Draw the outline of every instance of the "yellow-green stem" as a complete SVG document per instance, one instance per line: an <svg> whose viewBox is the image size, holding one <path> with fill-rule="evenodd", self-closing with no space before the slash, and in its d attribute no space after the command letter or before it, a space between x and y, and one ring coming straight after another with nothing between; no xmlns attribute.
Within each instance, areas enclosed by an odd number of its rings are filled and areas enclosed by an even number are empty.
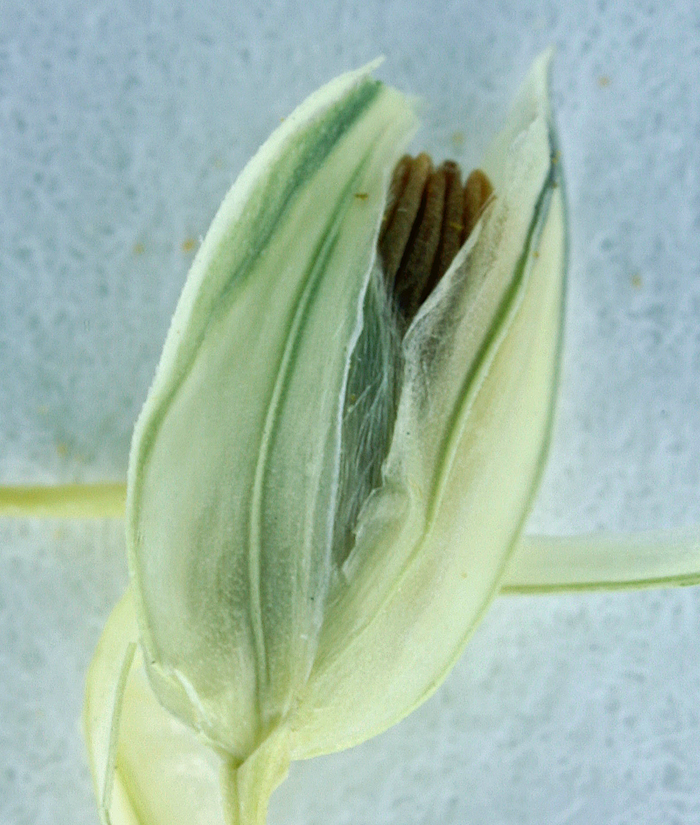
<svg viewBox="0 0 700 825"><path fill-rule="evenodd" d="M689 528L618 534L604 533L562 537L524 535L516 548L502 582L501 593L528 594L577 591L635 589L646 587L700 585L700 528L694 526Z"/></svg>
<svg viewBox="0 0 700 825"><path fill-rule="evenodd" d="M61 518L120 518L124 516L126 493L126 484L122 482L108 483L49 485L0 486L0 516L5 517Z"/></svg>

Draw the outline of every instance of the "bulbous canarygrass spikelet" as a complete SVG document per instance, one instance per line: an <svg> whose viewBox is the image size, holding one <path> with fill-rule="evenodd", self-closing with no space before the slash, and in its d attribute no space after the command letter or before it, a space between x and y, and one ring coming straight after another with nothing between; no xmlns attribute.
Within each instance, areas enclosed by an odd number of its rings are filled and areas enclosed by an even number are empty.
<svg viewBox="0 0 700 825"><path fill-rule="evenodd" d="M263 146L226 197L197 255L174 316L155 378L135 430L128 475L127 528L131 587L108 623L90 671L84 721L102 818L115 823L264 822L269 795L286 773L290 761L347 747L380 732L409 713L441 683L493 597L534 495L547 448L559 357L564 275L564 214L547 92L548 54L538 58L515 103L510 119L482 164L495 190L472 234L404 332L398 327L375 250L391 172L416 123L409 99L372 79L369 68L337 78L306 101Z"/></svg>

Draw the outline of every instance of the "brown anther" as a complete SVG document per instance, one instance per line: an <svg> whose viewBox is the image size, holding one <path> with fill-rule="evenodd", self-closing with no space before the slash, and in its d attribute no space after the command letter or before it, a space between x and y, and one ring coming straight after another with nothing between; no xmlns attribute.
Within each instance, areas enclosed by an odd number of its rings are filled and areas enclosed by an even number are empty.
<svg viewBox="0 0 700 825"><path fill-rule="evenodd" d="M454 161L447 161L433 171L432 160L423 152L414 159L406 156L399 161L393 175L378 244L387 285L394 296L398 310L407 325L443 276L476 223L493 190L487 176L480 170L472 171L463 189L460 168Z"/></svg>
<svg viewBox="0 0 700 825"><path fill-rule="evenodd" d="M433 168L431 159L427 154L422 153L414 159L407 157L398 162L397 172L403 161L407 161L407 173L402 172L398 185L403 181L403 185L397 197L391 217L387 224L383 237L380 237L379 248L383 260L385 277L389 286L393 290L396 275L402 260L420 206L423 193L428 177Z"/></svg>
<svg viewBox="0 0 700 825"><path fill-rule="evenodd" d="M462 243L464 243L471 233L494 189L484 171L477 169L472 171L467 179L464 189L464 206L463 219L464 231Z"/></svg>
<svg viewBox="0 0 700 825"><path fill-rule="evenodd" d="M440 246L432 268L431 274L421 299L422 304L446 272L462 245L463 225L463 189L461 181L461 171L458 165L453 161L446 161L442 165L445 171L447 183L441 233Z"/></svg>
<svg viewBox="0 0 700 825"><path fill-rule="evenodd" d="M391 222L400 199L405 189L413 160L409 155L404 155L398 162L393 172L391 182L389 187L386 205L379 236L379 245L381 245Z"/></svg>
<svg viewBox="0 0 700 825"><path fill-rule="evenodd" d="M446 192L446 175L444 167L440 167L427 178L418 213L405 250L394 286L394 295L402 315L407 318L413 317L420 306L422 297L427 287L440 243Z"/></svg>

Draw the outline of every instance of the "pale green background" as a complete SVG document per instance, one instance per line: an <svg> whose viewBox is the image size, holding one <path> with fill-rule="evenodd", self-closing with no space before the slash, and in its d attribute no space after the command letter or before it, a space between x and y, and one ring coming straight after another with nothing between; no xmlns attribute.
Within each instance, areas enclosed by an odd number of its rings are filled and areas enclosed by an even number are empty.
<svg viewBox="0 0 700 825"><path fill-rule="evenodd" d="M552 458L530 527L554 533L700 524L700 13L696 2L440 2L191 3L4 0L0 7L0 483L77 481L124 478L130 434L196 244L242 165L283 116L320 83L383 52L381 77L425 99L424 125L416 145L472 166L506 113L508 102L537 52L554 42L553 101L560 132L570 211L570 256L563 375ZM408 721L355 751L293 767L289 782L273 798L270 821L276 825L518 823L572 825L700 822L700 590L498 600L443 689ZM78 727L83 675L103 622L127 580L120 523L0 522L0 824L97 823Z"/></svg>

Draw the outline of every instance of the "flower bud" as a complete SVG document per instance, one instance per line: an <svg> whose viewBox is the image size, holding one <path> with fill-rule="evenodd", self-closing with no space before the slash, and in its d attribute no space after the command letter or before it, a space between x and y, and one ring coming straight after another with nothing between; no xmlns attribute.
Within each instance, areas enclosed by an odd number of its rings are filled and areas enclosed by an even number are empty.
<svg viewBox="0 0 700 825"><path fill-rule="evenodd" d="M302 104L257 153L226 197L197 255L172 321L154 381L134 432L128 477L127 538L131 586L107 625L89 676L85 724L102 816L112 821L264 823L268 797L292 761L350 746L379 733L408 714L441 684L494 595L531 503L544 464L550 429L560 347L564 262L564 214L547 93L548 54L538 60L516 101L510 120L484 161L484 193L473 229L450 264L401 299L385 273L387 257L377 252L392 171L416 124L410 100L374 80L367 69L337 78ZM429 219L425 233L436 261L446 240Z"/></svg>

